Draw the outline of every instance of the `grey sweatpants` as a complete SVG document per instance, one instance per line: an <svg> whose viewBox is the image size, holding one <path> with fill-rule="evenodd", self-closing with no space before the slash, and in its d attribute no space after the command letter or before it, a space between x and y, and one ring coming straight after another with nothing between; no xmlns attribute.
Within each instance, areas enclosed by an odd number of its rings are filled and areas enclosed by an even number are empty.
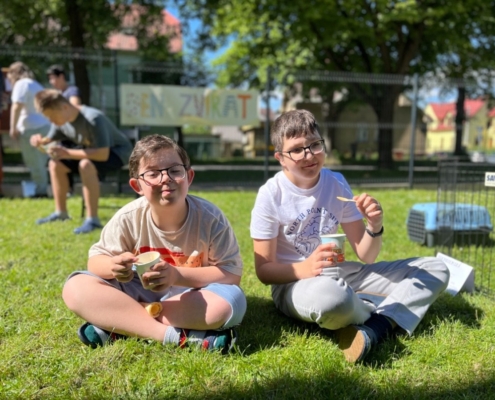
<svg viewBox="0 0 495 400"><path fill-rule="evenodd" d="M353 324L362 324L375 308L358 298L356 291L386 295L386 297L375 311L392 319L409 334L413 332L430 306L447 286L449 279L449 269L440 259L433 257L423 257L371 264L363 264L356 262L345 262L336 267L325 269L324 273L316 277L297 281L288 284L272 286L272 293L275 304L285 315L308 322L314 322L323 328L334 330Z"/></svg>

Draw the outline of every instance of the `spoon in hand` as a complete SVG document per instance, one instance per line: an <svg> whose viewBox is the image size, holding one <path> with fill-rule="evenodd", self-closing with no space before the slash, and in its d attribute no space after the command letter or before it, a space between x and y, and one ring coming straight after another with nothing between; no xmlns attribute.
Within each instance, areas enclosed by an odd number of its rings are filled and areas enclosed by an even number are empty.
<svg viewBox="0 0 495 400"><path fill-rule="evenodd" d="M349 202L355 202L355 200L346 198L344 197L337 196L336 198L339 200Z"/></svg>

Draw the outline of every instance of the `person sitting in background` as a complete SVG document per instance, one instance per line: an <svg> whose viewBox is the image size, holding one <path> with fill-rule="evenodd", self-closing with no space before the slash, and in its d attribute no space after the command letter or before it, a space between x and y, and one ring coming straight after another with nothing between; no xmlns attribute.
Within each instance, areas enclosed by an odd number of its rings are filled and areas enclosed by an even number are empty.
<svg viewBox="0 0 495 400"><path fill-rule="evenodd" d="M63 66L56 64L51 66L47 69L46 73L48 77L50 85L61 92L64 97L72 104L76 106L81 105L81 100L78 87L74 85L70 85L67 79Z"/></svg>
<svg viewBox="0 0 495 400"><path fill-rule="evenodd" d="M383 222L383 211L379 202L367 193L354 196L343 175L325 168L325 146L314 116L307 110L293 110L280 115L272 125L271 137L275 150L275 156L283 169L260 188L253 208L250 228L254 246L256 274L263 283L272 285L272 296L277 308L287 316L316 324L322 328L336 331L338 344L348 362L362 361L373 346L384 340L397 326L411 335L430 306L445 289L449 280L449 270L442 260L435 257L421 257L390 261L375 262L382 246ZM321 243L321 234L336 234L340 224L353 251L361 262L339 261L335 243ZM341 201L336 197L347 197L353 201ZM357 292L366 292L362 298Z"/></svg>
<svg viewBox="0 0 495 400"><path fill-rule="evenodd" d="M58 90L46 89L39 92L35 98L36 108L52 122L52 127L46 137L39 135L32 136L30 144L34 147L44 146L50 156L49 169L55 203L55 212L44 218L38 219L37 224L67 220L69 216L67 210L67 194L69 187L69 180L68 175L72 173L79 173L83 187L82 191L86 209L86 218L83 225L74 230L75 234L86 233L102 227L98 215L98 205L100 194L99 180L103 179L107 171L119 169L128 162L128 158L132 151L132 145L129 139L100 111L94 108L83 106L77 107L70 103ZM69 140L81 148L68 148L59 144L46 145L53 142L65 141Z"/></svg>
<svg viewBox="0 0 495 400"><path fill-rule="evenodd" d="M181 347L196 346L204 350L217 350L226 353L233 345L237 336L234 327L241 323L247 308L245 295L239 286L243 269L239 246L230 223L218 207L201 198L187 194L195 174L186 151L170 138L154 134L137 141L129 161L130 186L140 197L120 209L111 219L102 231L100 240L89 249L88 271L78 271L70 275L64 286L63 298L68 308L87 322L79 328L78 335L83 343L92 347L110 344L120 334L153 339L162 343ZM142 276L142 282L133 267L138 255L151 251L159 252L161 260ZM143 306L160 301L159 315L150 315Z"/></svg>
<svg viewBox="0 0 495 400"><path fill-rule="evenodd" d="M67 79L63 66L58 64L54 64L49 67L46 71L47 76L50 84L56 89L60 91L65 98L73 105L77 106L81 105L81 100L78 87L74 85L70 85ZM71 173L69 176L69 190L68 195L72 194L74 190L74 185L73 176ZM60 143L65 147L72 148L77 148L71 141L64 141Z"/></svg>
<svg viewBox="0 0 495 400"><path fill-rule="evenodd" d="M20 147L24 164L29 168L31 180L35 183L34 195L28 197L47 197L48 177L46 169L47 159L47 155L30 146L30 140L32 136L38 134L44 135L50 130L50 122L41 114L36 109L34 103L34 96L43 89L43 86L34 79L34 74L27 65L21 62L15 62L9 66L7 77L12 85L10 119L10 136L19 142Z"/></svg>

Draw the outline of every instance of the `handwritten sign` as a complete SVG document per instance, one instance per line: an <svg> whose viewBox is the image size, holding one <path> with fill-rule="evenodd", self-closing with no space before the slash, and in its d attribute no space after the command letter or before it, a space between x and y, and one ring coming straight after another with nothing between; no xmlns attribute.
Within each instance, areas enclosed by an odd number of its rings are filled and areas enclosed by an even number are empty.
<svg viewBox="0 0 495 400"><path fill-rule="evenodd" d="M187 87L180 86L162 85L122 84L120 88L121 116L121 125L176 126L188 124L213 125L253 125L258 126L260 122L257 114L258 92L253 90L230 90Z"/></svg>

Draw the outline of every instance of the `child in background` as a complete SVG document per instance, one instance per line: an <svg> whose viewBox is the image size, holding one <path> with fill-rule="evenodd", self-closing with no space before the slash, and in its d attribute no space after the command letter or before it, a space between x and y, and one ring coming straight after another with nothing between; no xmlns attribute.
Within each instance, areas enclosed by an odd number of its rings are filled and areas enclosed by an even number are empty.
<svg viewBox="0 0 495 400"><path fill-rule="evenodd" d="M236 238L228 220L216 206L203 199L187 194L194 175L187 153L172 140L162 135L150 135L137 142L129 160L130 185L141 197L131 202L116 213L103 229L100 240L89 249L88 271L75 272L68 279L63 290L63 298L69 309L88 322L79 329L79 336L84 343L94 347L108 343L120 335L129 335L182 346L196 344L205 349L218 349L226 353L237 339L234 327L240 323L246 311L246 299L239 286L243 267ZM143 284L132 268L137 254L158 250L163 260L143 275ZM156 319L149 315L141 303L148 303L161 301L162 310Z"/></svg>

